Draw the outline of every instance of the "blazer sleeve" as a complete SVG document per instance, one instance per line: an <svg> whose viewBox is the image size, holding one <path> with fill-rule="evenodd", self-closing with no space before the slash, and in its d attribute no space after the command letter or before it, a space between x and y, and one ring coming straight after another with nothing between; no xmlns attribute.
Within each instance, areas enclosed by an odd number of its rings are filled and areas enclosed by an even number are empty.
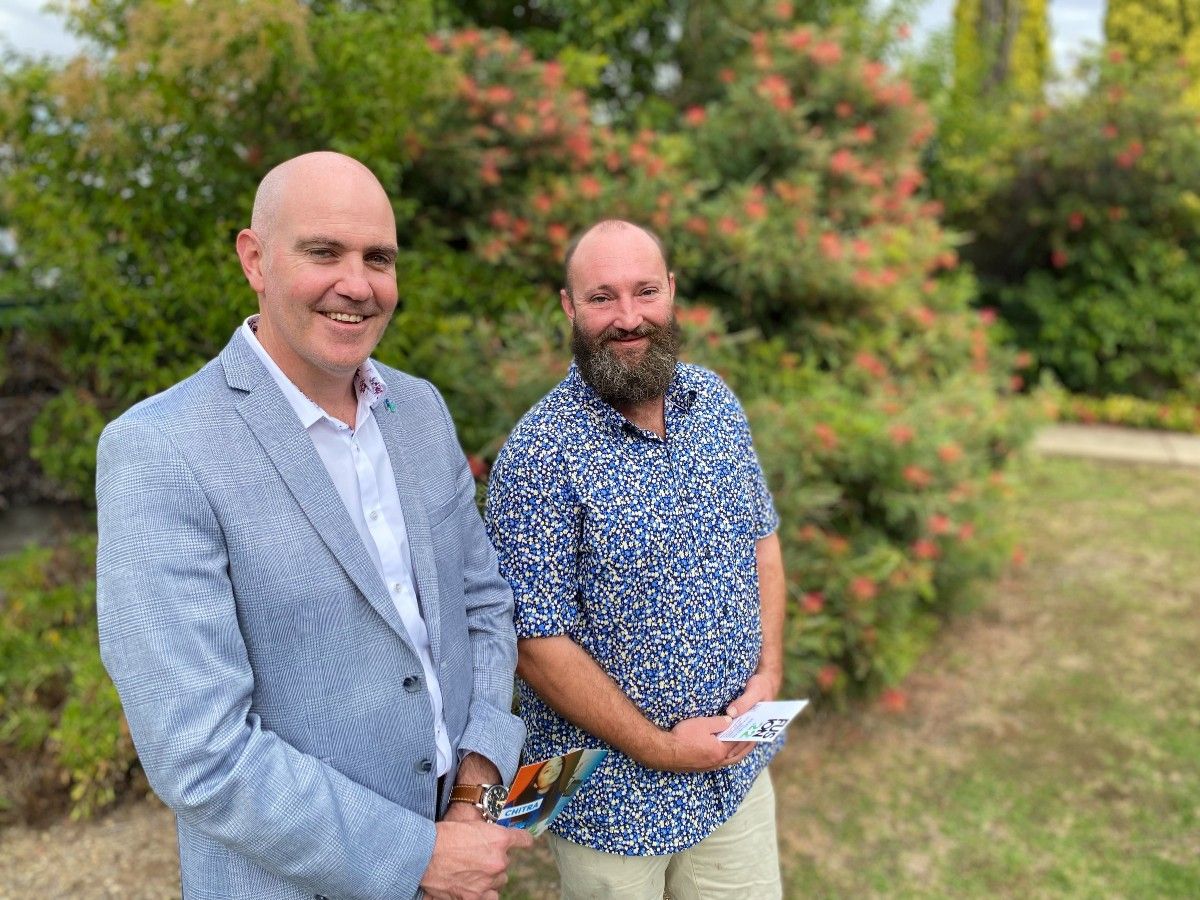
<svg viewBox="0 0 1200 900"><path fill-rule="evenodd" d="M516 658L516 640L513 622L513 598L509 585L499 573L496 553L488 537L476 504L475 480L458 443L452 419L441 395L430 384L457 458L457 511L464 554L464 591L467 624L472 656L473 682L467 722L458 750L459 762L469 752L479 753L496 765L505 783L510 783L516 771L525 737L525 728L521 719L511 712Z"/></svg>
<svg viewBox="0 0 1200 900"><path fill-rule="evenodd" d="M98 519L97 598L101 656L118 689L142 765L155 791L183 822L310 893L366 900L415 896L433 852L435 824L360 785L263 728L250 707L255 686L228 573L228 556L217 518L197 479L172 439L151 421L122 419L107 427L99 443L97 482Z"/></svg>

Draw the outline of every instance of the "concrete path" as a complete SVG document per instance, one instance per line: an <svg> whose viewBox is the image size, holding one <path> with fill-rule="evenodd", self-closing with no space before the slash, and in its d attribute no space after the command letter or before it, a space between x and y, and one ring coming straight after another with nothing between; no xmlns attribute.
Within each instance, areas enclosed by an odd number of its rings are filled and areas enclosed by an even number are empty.
<svg viewBox="0 0 1200 900"><path fill-rule="evenodd" d="M1058 424L1042 429L1035 438L1034 448L1045 455L1071 456L1127 462L1180 465L1200 467L1200 436L1166 432L1142 430L1103 425Z"/></svg>

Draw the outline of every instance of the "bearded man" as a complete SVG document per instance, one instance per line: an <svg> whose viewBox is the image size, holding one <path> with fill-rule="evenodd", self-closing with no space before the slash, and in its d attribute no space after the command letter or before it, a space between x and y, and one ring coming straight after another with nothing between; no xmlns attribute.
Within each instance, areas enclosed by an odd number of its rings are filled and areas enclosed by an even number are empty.
<svg viewBox="0 0 1200 900"><path fill-rule="evenodd" d="M561 305L572 324L574 363L565 379L530 411L512 432L493 469L485 519L514 596L521 714L529 731L524 755L535 760L580 747L608 747L610 756L551 827L549 840L560 871L563 898L697 898L780 897L773 794L766 766L779 744L724 743L716 737L741 711L775 697L781 683L784 580L775 512L739 401L714 373L676 360L681 337L674 316L675 280L658 237L629 221L605 220L584 231L567 253Z"/></svg>

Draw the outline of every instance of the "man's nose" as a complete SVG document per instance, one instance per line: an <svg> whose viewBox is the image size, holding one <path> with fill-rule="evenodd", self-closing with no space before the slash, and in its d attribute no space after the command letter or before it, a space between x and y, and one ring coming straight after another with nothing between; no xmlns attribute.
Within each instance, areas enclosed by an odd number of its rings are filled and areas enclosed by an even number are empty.
<svg viewBox="0 0 1200 900"><path fill-rule="evenodd" d="M373 290L367 275L367 270L363 261L350 256L343 264L341 275L335 287L335 291L340 295L355 301L367 301L373 296Z"/></svg>
<svg viewBox="0 0 1200 900"><path fill-rule="evenodd" d="M627 296L617 299L612 324L623 331L631 331L641 325L643 318L634 298Z"/></svg>

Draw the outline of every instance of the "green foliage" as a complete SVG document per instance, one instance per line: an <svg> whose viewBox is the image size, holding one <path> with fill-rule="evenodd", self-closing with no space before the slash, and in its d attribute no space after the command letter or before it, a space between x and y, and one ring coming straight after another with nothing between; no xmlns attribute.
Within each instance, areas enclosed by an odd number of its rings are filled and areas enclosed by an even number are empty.
<svg viewBox="0 0 1200 900"><path fill-rule="evenodd" d="M54 770L54 781L69 791L73 816L86 816L112 803L118 790L127 784L136 756L124 724L118 697L99 660L94 602L95 588L92 566L95 550L95 537L84 537L55 548L33 548L0 561L0 748L7 756L22 755L40 758ZM23 798L7 798L14 805Z"/></svg>
<svg viewBox="0 0 1200 900"><path fill-rule="evenodd" d="M1195 374L1200 368L1200 308L1193 301L1200 287L1197 230L1200 220L1200 137L1195 128L1195 115L1178 99L1188 82L1179 70L1138 74L1117 55L1091 68L1088 92L1050 109L1034 110L1029 141L1010 150L1011 179L996 183L981 200L971 222L978 238L966 252L984 280L987 302L996 302L1021 346L1027 347L1070 390L1094 393L1117 392L1152 398L1174 391L1197 392Z"/></svg>
<svg viewBox="0 0 1200 900"><path fill-rule="evenodd" d="M1169 395L1160 401L1150 401L1127 395L1114 394L1099 398L1082 395L1071 395L1064 392L1052 399L1052 411L1062 421L1090 424L1102 423L1129 427L1180 432L1193 434L1200 433L1200 406L1195 399L1179 394Z"/></svg>
<svg viewBox="0 0 1200 900"><path fill-rule="evenodd" d="M1126 53L1136 66L1151 68L1197 49L1194 32L1200 20L1200 3L1195 0L1108 0L1104 20L1104 35L1107 48Z"/></svg>

